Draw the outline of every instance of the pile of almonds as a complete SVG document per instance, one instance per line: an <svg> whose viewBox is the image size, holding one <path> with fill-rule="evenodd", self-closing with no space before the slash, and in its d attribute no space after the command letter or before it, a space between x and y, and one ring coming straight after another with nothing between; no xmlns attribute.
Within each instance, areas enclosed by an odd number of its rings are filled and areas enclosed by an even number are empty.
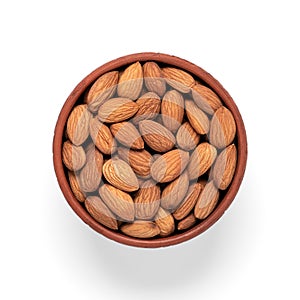
<svg viewBox="0 0 300 300"><path fill-rule="evenodd" d="M155 62L136 62L124 68L103 74L91 85L70 113L66 126L66 137L62 149L62 158L67 171L70 185L75 197L81 202L88 212L96 221L113 230L119 230L126 235L138 238L164 237L192 227L210 215L231 183L236 168L237 152L235 144L236 126L232 113L224 105L216 93L185 71L171 66L160 66Z"/></svg>

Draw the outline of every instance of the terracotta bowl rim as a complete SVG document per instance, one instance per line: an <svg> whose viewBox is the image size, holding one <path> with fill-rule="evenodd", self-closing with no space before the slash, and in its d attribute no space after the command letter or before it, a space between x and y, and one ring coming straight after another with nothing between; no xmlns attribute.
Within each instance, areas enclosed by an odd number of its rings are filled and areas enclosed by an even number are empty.
<svg viewBox="0 0 300 300"><path fill-rule="evenodd" d="M97 68L84 78L73 90L65 102L58 117L54 133L53 144L53 162L56 175L59 185L66 200L76 214L88 225L97 232L114 241L131 246L147 248L152 248L163 247L178 244L191 239L205 231L218 221L228 208L234 199L238 191L245 173L247 158L247 140L246 133L243 121L239 111L234 101L229 94L219 82L211 75L200 67L188 61L178 57L166 54L150 52L144 52L123 56L109 62ZM149 239L139 239L130 237L118 232L109 229L97 222L91 217L74 196L69 185L64 169L61 153L65 125L70 112L78 99L90 84L103 74L137 61L143 62L148 61L155 61L159 63L163 63L180 68L190 73L204 82L217 93L223 102L230 110L235 118L237 130L237 152L238 158L235 175L230 186L222 200L211 214L207 218L197 225L186 231L169 237Z"/></svg>

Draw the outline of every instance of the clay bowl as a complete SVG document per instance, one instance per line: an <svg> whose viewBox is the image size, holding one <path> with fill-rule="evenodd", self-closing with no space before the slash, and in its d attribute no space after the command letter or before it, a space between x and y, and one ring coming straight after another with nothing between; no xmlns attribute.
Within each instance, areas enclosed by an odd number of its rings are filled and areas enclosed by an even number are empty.
<svg viewBox="0 0 300 300"><path fill-rule="evenodd" d="M59 115L55 129L53 144L53 158L55 171L59 185L66 200L77 215L94 230L110 239L130 246L150 248L163 247L178 244L191 239L199 235L216 223L228 208L234 199L237 193L243 178L246 165L247 155L247 143L246 134L242 118L236 105L229 94L215 78L201 68L187 61L180 58L164 54L156 53L139 53L118 58L99 67L83 79L74 89L64 104ZM220 98L225 106L231 111L236 123L237 130L236 134L235 143L237 147L237 163L235 172L230 186L222 195L218 204L211 214L205 219L190 229L182 232L177 231L169 237L157 237L149 239L140 239L127 236L119 231L113 231L94 220L89 214L82 203L75 198L69 184L67 171L63 164L62 157L62 145L65 138L65 129L67 120L72 108L82 100L85 92L98 77L112 70L117 70L137 61L143 62L150 61L154 61L160 64L172 66L183 69L193 75L194 78L201 81L215 92Z"/></svg>

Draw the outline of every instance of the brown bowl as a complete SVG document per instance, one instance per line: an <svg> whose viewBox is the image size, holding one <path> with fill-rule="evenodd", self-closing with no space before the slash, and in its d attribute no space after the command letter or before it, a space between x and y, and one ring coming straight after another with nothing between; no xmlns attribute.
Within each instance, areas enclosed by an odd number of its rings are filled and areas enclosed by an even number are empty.
<svg viewBox="0 0 300 300"><path fill-rule="evenodd" d="M191 239L205 231L210 227L221 217L232 202L237 193L244 175L247 158L247 143L246 134L242 118L236 105L229 94L215 78L201 68L187 61L177 57L159 53L139 53L118 58L103 65L95 70L83 79L73 90L63 106L58 118L55 130L53 145L53 156L54 166L58 182L65 198L71 207L82 220L97 232L115 241L131 246L151 248L168 246L177 244ZM202 81L210 88L215 91L226 106L232 113L236 123L237 131L236 135L237 159L236 171L230 186L213 212L204 220L187 231L176 233L168 237L162 237L146 240L130 237L116 231L110 230L93 219L88 213L84 207L74 196L69 184L62 159L62 146L64 139L66 122L71 111L78 100L92 83L100 76L110 71L115 70L138 61L142 62L153 61L169 65L183 69Z"/></svg>

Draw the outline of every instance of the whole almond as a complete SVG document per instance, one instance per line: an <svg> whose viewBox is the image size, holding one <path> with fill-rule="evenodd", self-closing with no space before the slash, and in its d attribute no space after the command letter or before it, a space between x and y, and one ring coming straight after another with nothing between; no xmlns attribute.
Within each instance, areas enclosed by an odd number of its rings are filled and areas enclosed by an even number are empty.
<svg viewBox="0 0 300 300"><path fill-rule="evenodd" d="M152 220L156 214L159 208L160 204L160 188L156 185L155 184L153 180L148 180L143 183L140 188L136 194L134 198L135 208L135 216L137 219L146 220Z"/></svg>
<svg viewBox="0 0 300 300"><path fill-rule="evenodd" d="M222 106L215 112L211 121L211 126L210 130L209 139L210 143L220 149L224 148L230 144L232 143L236 134L236 126L234 118L232 114L226 107Z"/></svg>
<svg viewBox="0 0 300 300"><path fill-rule="evenodd" d="M175 90L172 90L167 92L164 96L162 100L161 107L161 112L163 125L172 132L176 132L180 126L182 122L184 114L184 100L181 94Z"/></svg>
<svg viewBox="0 0 300 300"><path fill-rule="evenodd" d="M177 226L177 229L180 230L185 230L190 228L195 224L197 220L192 212L191 214L186 217L179 222Z"/></svg>
<svg viewBox="0 0 300 300"><path fill-rule="evenodd" d="M118 147L118 153L119 157L128 163L136 174L140 176L146 177L150 175L150 168L152 164L153 159L152 156L149 152L145 150L141 150L137 151L122 147Z"/></svg>
<svg viewBox="0 0 300 300"><path fill-rule="evenodd" d="M91 148L87 154L86 152L87 159L86 163L79 173L79 185L83 192L92 192L96 190L99 186L102 177L103 155L96 149Z"/></svg>
<svg viewBox="0 0 300 300"><path fill-rule="evenodd" d="M212 172L212 177L216 186L217 187L222 190L228 189L227 188L231 182L235 171L237 159L237 154L236 147L233 143L231 145L225 148L218 156L213 167Z"/></svg>
<svg viewBox="0 0 300 300"><path fill-rule="evenodd" d="M106 73L99 77L93 84L89 90L86 95L85 101L88 105L89 110L94 113L97 112L101 104L108 99L112 97L115 92L117 86L118 80L118 71L113 71Z"/></svg>
<svg viewBox="0 0 300 300"><path fill-rule="evenodd" d="M136 221L133 223L124 225L120 228L122 232L129 236L137 238L150 238L155 236L159 234L160 230L156 223L149 221Z"/></svg>
<svg viewBox="0 0 300 300"><path fill-rule="evenodd" d="M136 102L139 108L137 112L132 119L133 124L138 124L140 121L145 120L149 120L153 119L157 116L160 111L161 101L158 95L152 92L148 92L148 93L143 94Z"/></svg>
<svg viewBox="0 0 300 300"><path fill-rule="evenodd" d="M168 236L174 232L175 228L175 224L173 216L167 211L160 207L155 217L155 222L159 228L160 230L160 236L163 237Z"/></svg>
<svg viewBox="0 0 300 300"><path fill-rule="evenodd" d="M201 134L205 134L208 133L209 129L209 120L206 114L191 100L185 100L185 105L187 117L191 125L197 133Z"/></svg>
<svg viewBox="0 0 300 300"><path fill-rule="evenodd" d="M134 210L134 203L130 195L127 193L108 184L104 184L100 187L99 191L99 195L103 201L114 214L118 216L121 220L131 222L134 220L135 211Z"/></svg>
<svg viewBox="0 0 300 300"><path fill-rule="evenodd" d="M175 138L173 134L166 128L162 125L154 121L150 120L144 120L140 122L139 123L139 130L144 140L148 145L151 148L156 151L161 152L165 152L170 150L174 147L175 143Z"/></svg>
<svg viewBox="0 0 300 300"><path fill-rule="evenodd" d="M95 196L89 196L85 201L85 206L90 215L98 222L102 224L111 229L116 230L118 229L118 225L117 221L115 217L108 208L99 197Z"/></svg>
<svg viewBox="0 0 300 300"><path fill-rule="evenodd" d="M116 151L117 145L115 140L109 128L104 124L99 121L97 117L94 118L90 120L89 129L90 135L96 147L104 154L110 155L114 153Z"/></svg>
<svg viewBox="0 0 300 300"><path fill-rule="evenodd" d="M187 165L189 161L189 153L185 151L179 149L175 149L164 154L156 160L153 163L151 167L151 174L152 178L158 182L168 182L172 181L176 178L183 172Z"/></svg>
<svg viewBox="0 0 300 300"><path fill-rule="evenodd" d="M166 84L165 80L162 75L162 72L159 66L154 62L146 62L143 66L143 71L145 84L148 90L148 91L153 92L159 95L159 96L163 96L166 90Z"/></svg>
<svg viewBox="0 0 300 300"><path fill-rule="evenodd" d="M189 179L187 171L186 171L177 178L166 186L162 192L161 199L161 206L171 212L174 212L178 207L183 200L188 190L189 186Z"/></svg>
<svg viewBox="0 0 300 300"><path fill-rule="evenodd" d="M143 70L141 64L138 62L136 62L127 67L124 71L120 76L118 85L117 90L119 96L122 97L129 98L133 100L136 100L140 94L142 89L143 83Z"/></svg>
<svg viewBox="0 0 300 300"><path fill-rule="evenodd" d="M212 212L216 205L218 201L219 196L219 192L217 188L214 185L213 181L209 181L211 182L207 183L200 195L195 206L194 213L195 217L199 219L204 219Z"/></svg>
<svg viewBox="0 0 300 300"><path fill-rule="evenodd" d="M166 67L162 69L163 75L168 84L172 87L180 92L184 93L188 93L189 92L191 87L195 84L195 80L194 79L191 75L184 71L180 69L171 67Z"/></svg>
<svg viewBox="0 0 300 300"><path fill-rule="evenodd" d="M68 173L69 181L71 189L72 190L75 197L79 202L84 202L86 198L86 197L83 191L81 190L77 177L74 172L70 172L70 170Z"/></svg>
<svg viewBox="0 0 300 300"><path fill-rule="evenodd" d="M217 151L215 147L206 142L198 145L193 152L190 159L187 169L189 173L190 180L196 179L208 171L208 170L212 165L217 155Z"/></svg>
<svg viewBox="0 0 300 300"><path fill-rule="evenodd" d="M73 144L78 146L84 143L87 138L88 138L89 134L89 123L92 116L90 112L87 109L87 105L85 104L80 104L82 105L77 105L71 112L69 118L68 116L66 132L68 137Z"/></svg>
<svg viewBox="0 0 300 300"><path fill-rule="evenodd" d="M125 98L113 98L108 100L102 104L99 108L98 113L98 117L101 122L112 123L120 122L130 118L131 117L136 113L138 109L138 105L136 103L129 99Z"/></svg>
<svg viewBox="0 0 300 300"><path fill-rule="evenodd" d="M173 215L175 219L180 220L184 219L191 212L195 205L198 199L200 192L203 190L204 186L200 183L194 183L189 186L189 187L185 197L178 208L174 211Z"/></svg>
<svg viewBox="0 0 300 300"><path fill-rule="evenodd" d="M65 165L69 170L73 171L77 171L81 169L84 165L86 161L86 157L85 152L82 146L77 146L73 145L70 141L65 141L63 145L62 154L62 158Z"/></svg>
<svg viewBox="0 0 300 300"><path fill-rule="evenodd" d="M189 151L195 149L195 147L199 144L200 140L200 136L193 128L190 124L189 122L186 122L180 126L177 132L176 137L176 141L178 146L182 149L186 151Z"/></svg>
<svg viewBox="0 0 300 300"><path fill-rule="evenodd" d="M143 149L144 147L144 142L139 132L134 125L130 122L124 121L125 122L115 123L110 126L111 131L114 136L120 143L129 148L136 149Z"/></svg>
<svg viewBox="0 0 300 300"><path fill-rule="evenodd" d="M211 115L220 107L222 106L222 103L219 97L209 88L205 86L200 84L197 84L193 86L192 91L192 95L195 102L200 109L207 113Z"/></svg>
<svg viewBox="0 0 300 300"><path fill-rule="evenodd" d="M119 189L126 192L131 192L135 191L139 189L139 186L137 178L135 174L131 168L126 162L122 160L117 158L112 158L114 159L110 159L104 163L103 168L103 174L105 178L110 184Z"/></svg>

